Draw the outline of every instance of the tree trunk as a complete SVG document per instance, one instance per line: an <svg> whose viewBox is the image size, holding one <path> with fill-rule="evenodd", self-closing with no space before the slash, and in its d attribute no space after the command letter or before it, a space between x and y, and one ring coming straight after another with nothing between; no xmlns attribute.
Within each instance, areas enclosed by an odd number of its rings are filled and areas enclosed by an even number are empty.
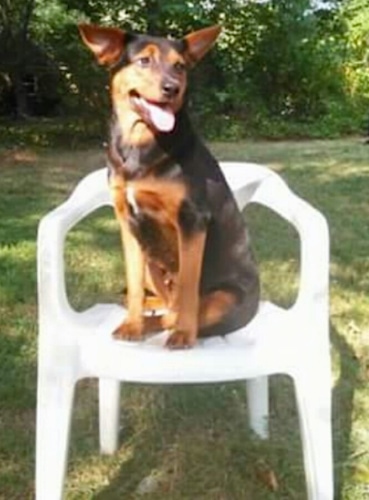
<svg viewBox="0 0 369 500"><path fill-rule="evenodd" d="M24 80L27 57L28 33L31 19L35 4L35 0L28 0L25 5L22 17L21 17L19 30L16 34L17 39L18 51L15 70L13 76L13 81L15 94L16 108L16 116L19 118L24 118L28 116L28 107L26 89L24 85Z"/></svg>

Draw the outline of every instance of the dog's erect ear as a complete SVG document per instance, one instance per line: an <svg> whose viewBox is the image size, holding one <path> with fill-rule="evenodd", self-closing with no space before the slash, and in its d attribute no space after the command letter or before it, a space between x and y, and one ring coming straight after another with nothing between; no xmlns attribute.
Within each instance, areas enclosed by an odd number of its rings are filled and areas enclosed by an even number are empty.
<svg viewBox="0 0 369 500"><path fill-rule="evenodd" d="M217 25L213 26L196 31L189 34L184 37L184 40L186 44L186 54L191 64L195 64L204 57L206 53L210 50L220 33L221 27Z"/></svg>
<svg viewBox="0 0 369 500"><path fill-rule="evenodd" d="M80 24L78 27L82 38L87 47L93 52L99 64L106 64L108 65L113 64L119 60L124 49L125 32L117 28L103 27L87 24Z"/></svg>

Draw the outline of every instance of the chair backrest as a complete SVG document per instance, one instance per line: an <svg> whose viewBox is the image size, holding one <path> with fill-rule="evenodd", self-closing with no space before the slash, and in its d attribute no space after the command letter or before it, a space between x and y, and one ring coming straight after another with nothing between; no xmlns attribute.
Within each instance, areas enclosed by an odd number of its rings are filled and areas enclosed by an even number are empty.
<svg viewBox="0 0 369 500"><path fill-rule="evenodd" d="M255 163L235 162L221 162L221 166L232 189L236 200L241 210L249 203L257 203L267 207L275 212L298 229L295 214L296 207L294 203L296 197L282 177L267 167Z"/></svg>
<svg viewBox="0 0 369 500"><path fill-rule="evenodd" d="M300 236L300 280L298 296L295 306L301 305L305 309L312 306L315 314L328 316L328 288L329 242L327 223L322 214L292 192L283 179L269 168L254 163L236 162L222 162L221 166L228 182L241 209L249 203L258 203L270 208L293 225ZM104 205L112 205L108 184L107 169L101 169L90 174L81 180L67 201L48 214L41 222L39 228L38 246L39 262L50 262L50 265L39 265L39 277L38 281L40 302L50 306L62 303L68 308L64 275L64 239L67 232L85 216ZM316 305L321 311L317 312Z"/></svg>
<svg viewBox="0 0 369 500"><path fill-rule="evenodd" d="M252 163L234 162L222 162L222 166L227 179L233 191L236 200L241 210L249 203L257 203L267 207L292 224L298 233L300 241L300 278L298 294L295 307L314 306L314 313L328 318L329 246L329 239L328 226L325 218L320 212L294 193L280 175L265 166Z"/></svg>

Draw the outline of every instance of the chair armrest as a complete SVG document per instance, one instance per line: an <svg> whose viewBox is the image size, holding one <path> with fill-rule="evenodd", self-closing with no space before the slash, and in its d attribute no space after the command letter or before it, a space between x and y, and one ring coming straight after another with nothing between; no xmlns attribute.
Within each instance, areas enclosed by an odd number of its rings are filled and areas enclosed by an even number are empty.
<svg viewBox="0 0 369 500"><path fill-rule="evenodd" d="M53 222L58 221L59 227L67 233L71 227L76 225L79 221L98 208L102 206L112 204L108 186L108 176L107 169L100 169L83 178L77 185L67 200L44 217L41 223L53 219Z"/></svg>
<svg viewBox="0 0 369 500"><path fill-rule="evenodd" d="M38 300L41 325L47 317L55 319L60 310L71 310L67 297L65 286L64 257L64 244L66 233L82 219L101 206L112 204L108 187L107 169L101 169L86 176L76 187L69 198L62 204L44 216L40 222L38 230L37 249L38 284Z"/></svg>
<svg viewBox="0 0 369 500"><path fill-rule="evenodd" d="M290 190L286 183L276 173L263 178L249 198L249 202L259 203L271 209L292 224L298 232L300 240L300 279L298 296L294 308L304 308L312 314L328 318L329 280L329 234L327 221L320 212ZM238 198L242 198L242 194L238 193Z"/></svg>
<svg viewBox="0 0 369 500"><path fill-rule="evenodd" d="M300 236L300 285L296 305L305 305L310 304L323 310L319 311L328 318L329 284L329 231L326 219L321 213L306 202L306 201L293 194L293 206L294 217L292 221Z"/></svg>

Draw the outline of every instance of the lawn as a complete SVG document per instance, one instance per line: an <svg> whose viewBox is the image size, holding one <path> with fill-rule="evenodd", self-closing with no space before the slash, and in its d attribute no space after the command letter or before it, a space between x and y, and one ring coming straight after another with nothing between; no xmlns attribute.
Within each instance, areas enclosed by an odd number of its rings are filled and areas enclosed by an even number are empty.
<svg viewBox="0 0 369 500"><path fill-rule="evenodd" d="M272 377L271 400L271 439L266 442L257 441L247 429L244 387L243 383L190 387L157 387L125 385L123 389L121 447L114 457L101 457L98 453L96 381L82 381L77 389L67 486L67 500L169 499L174 500L264 500L279 499L302 500L306 498L299 431L292 385L287 376ZM331 329L333 372L334 451L337 500L365 500L369 495L369 146L354 138L334 141L217 143L211 145L218 158L261 162L278 171L293 189L325 214L330 225L331 243ZM35 262L37 224L42 215L64 200L82 176L104 164L99 150L22 150L0 150L0 496L0 500L33 499L34 442L36 386L37 323L36 270ZM78 310L98 301L120 301L124 276L117 225L110 209L104 209L82 222L68 237L66 248L68 290L72 302ZM248 212L252 235L261 270L263 296L286 305L294 300L298 265L298 245L294 231L265 210L253 207Z"/></svg>

